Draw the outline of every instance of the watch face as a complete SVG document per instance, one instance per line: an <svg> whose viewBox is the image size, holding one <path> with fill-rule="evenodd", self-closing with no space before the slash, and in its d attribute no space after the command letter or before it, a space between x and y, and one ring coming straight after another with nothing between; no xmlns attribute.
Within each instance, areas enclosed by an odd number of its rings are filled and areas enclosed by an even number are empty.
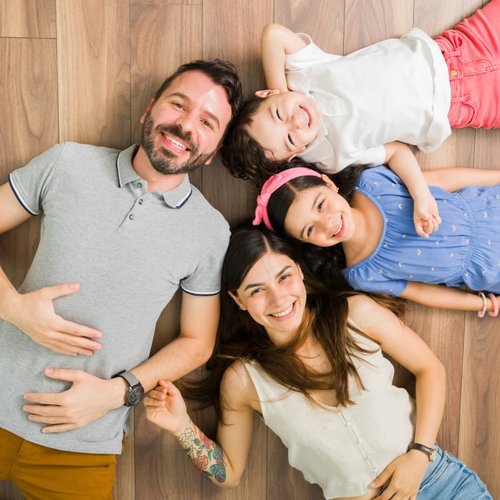
<svg viewBox="0 0 500 500"><path fill-rule="evenodd" d="M144 390L142 386L141 385L137 385L132 388L130 388L127 399L126 404L126 406L133 406L138 404L143 398L144 394Z"/></svg>

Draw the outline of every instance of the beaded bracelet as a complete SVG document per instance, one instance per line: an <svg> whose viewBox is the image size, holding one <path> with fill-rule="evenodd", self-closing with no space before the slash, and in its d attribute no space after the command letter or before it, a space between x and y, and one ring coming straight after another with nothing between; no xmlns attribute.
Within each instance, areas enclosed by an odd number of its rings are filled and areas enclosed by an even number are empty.
<svg viewBox="0 0 500 500"><path fill-rule="evenodd" d="M489 292L488 297L491 301L493 306L493 310L492 312L488 311L489 316L493 317L497 317L499 312L499 308L497 299L495 295Z"/></svg>
<svg viewBox="0 0 500 500"><path fill-rule="evenodd" d="M477 313L479 318L483 318L484 317L487 310L487 303L485 294L483 292L479 292L478 294L481 298L483 302L483 305L482 310ZM498 303L497 305L497 315L498 313Z"/></svg>

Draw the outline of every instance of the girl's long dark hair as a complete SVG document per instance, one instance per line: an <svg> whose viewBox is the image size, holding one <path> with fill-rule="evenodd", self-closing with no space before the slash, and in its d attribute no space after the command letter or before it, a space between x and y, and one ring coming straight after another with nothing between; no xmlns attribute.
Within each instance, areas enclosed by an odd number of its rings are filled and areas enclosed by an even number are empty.
<svg viewBox="0 0 500 500"><path fill-rule="evenodd" d="M202 383L185 391L187 397L208 400L213 403L220 418L221 413L219 390L223 374L234 361L240 359L257 361L271 377L289 389L302 392L309 398L312 390L334 390L339 404L344 405L351 403L348 388L348 376L353 376L362 386L351 358L360 352L367 352L356 345L347 328L348 305L347 296L354 294L343 280L338 282L334 290L316 279L310 279L304 272L307 292L307 304L303 320L294 338L286 345L275 346L270 339L265 329L254 321L246 311L240 310L228 292L235 294L250 269L265 253L269 252L286 255L296 262L301 263L297 248L284 239L262 227L256 227L246 224L233 231L223 265L221 279L221 315L214 352L207 365L207 376ZM330 373L319 375L308 368L296 353L297 349L311 333L315 336L324 349L331 367Z"/></svg>
<svg viewBox="0 0 500 500"><path fill-rule="evenodd" d="M340 271L346 267L345 257L341 244L330 247L319 247L293 239L287 235L284 226L286 215L297 194L302 191L319 186L326 186L325 182L321 178L310 176L303 176L290 180L271 195L268 205L268 213L271 224L274 230L293 244L300 247L303 265L305 264L312 274L328 283L334 288L339 281L345 281ZM329 176L339 189L339 193L350 203L354 190L360 175L366 167L360 166L346 168L337 174ZM298 159L288 164L288 168L299 166L306 167L312 170L319 171L314 165L305 163Z"/></svg>
<svg viewBox="0 0 500 500"><path fill-rule="evenodd" d="M285 217L298 192L318 186L325 186L326 184L321 178L310 176L304 176L290 180L274 192L271 196L268 203L268 213L271 224L274 230L291 244L296 247L296 251L300 253L302 269L321 282L332 291L336 293L340 290L350 289L341 271L346 267L345 255L340 244L329 247L321 247L298 241L287 235L284 227ZM346 168L338 173L329 176L338 188L340 193L350 204L360 176L367 167L360 165ZM400 298L378 293L365 293L378 302L389 309L399 317L403 315L405 301ZM320 172L315 165L307 163L298 158L287 164L287 168L302 166Z"/></svg>

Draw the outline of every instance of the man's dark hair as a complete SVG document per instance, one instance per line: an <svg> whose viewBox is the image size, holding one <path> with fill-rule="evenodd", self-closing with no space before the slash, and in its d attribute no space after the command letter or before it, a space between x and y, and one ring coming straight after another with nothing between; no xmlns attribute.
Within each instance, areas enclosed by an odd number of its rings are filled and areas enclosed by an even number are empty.
<svg viewBox="0 0 500 500"><path fill-rule="evenodd" d="M210 78L215 83L223 87L225 90L232 110L231 119L234 119L238 112L242 102L242 91L241 82L233 64L228 61L217 59L211 60L196 60L179 66L176 71L163 82L155 94L154 98L155 102L170 85L175 78L189 71L201 71Z"/></svg>
<svg viewBox="0 0 500 500"><path fill-rule="evenodd" d="M244 102L238 115L232 123L226 133L223 147L221 150L221 155L223 163L229 170L233 176L244 179L253 181L256 185L260 187L268 177L282 169L285 163L281 161L273 161L267 158L264 150L260 144L249 135L247 128L252 122L253 117L263 100L263 99L255 97Z"/></svg>

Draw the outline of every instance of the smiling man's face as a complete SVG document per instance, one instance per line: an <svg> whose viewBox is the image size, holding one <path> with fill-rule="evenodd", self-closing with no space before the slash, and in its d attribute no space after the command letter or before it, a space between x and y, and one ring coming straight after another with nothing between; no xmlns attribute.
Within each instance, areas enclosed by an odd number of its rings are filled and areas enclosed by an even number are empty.
<svg viewBox="0 0 500 500"><path fill-rule="evenodd" d="M231 117L231 107L225 89L201 71L195 70L183 73L177 77L156 101L151 101L141 119L143 126L143 136L142 145L153 167L159 172L165 174L173 174L186 173L204 165L208 165L216 153Z"/></svg>

